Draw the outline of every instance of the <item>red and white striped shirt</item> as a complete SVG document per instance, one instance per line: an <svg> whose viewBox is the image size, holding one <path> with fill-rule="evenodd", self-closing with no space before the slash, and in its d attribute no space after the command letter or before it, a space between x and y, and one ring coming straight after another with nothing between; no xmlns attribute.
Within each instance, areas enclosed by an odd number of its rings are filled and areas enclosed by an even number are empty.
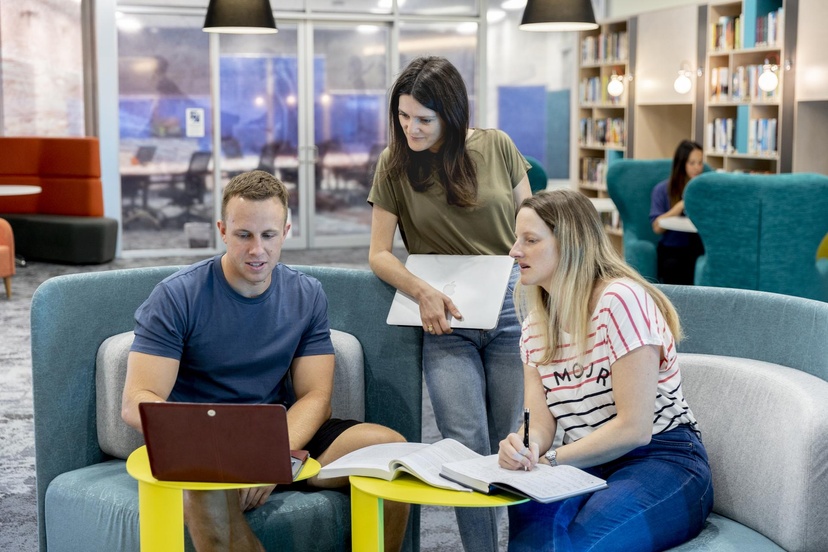
<svg viewBox="0 0 828 552"><path fill-rule="evenodd" d="M523 362L538 369L546 392L547 405L564 432L564 443L570 443L587 435L617 415L612 386L612 367L617 360L637 348L648 345L660 346L659 379L654 407L653 434L661 433L682 424L687 424L697 430L697 423L683 396L675 340L662 314L650 296L639 284L627 279L620 279L612 282L605 288L590 321L586 352L582 355L575 351L569 335L564 333L552 363L547 365L538 365L546 350L539 327L530 315L522 324L521 355Z"/></svg>

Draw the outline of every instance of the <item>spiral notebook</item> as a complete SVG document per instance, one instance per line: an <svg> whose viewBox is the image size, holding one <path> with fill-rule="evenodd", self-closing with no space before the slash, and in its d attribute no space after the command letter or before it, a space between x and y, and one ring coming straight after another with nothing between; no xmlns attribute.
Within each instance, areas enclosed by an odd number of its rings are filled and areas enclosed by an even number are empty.
<svg viewBox="0 0 828 552"><path fill-rule="evenodd" d="M412 273L450 297L463 316L463 319L450 318L449 322L452 328L461 328L489 330L496 327L506 293L514 261L511 257L504 255L437 255L411 254L406 260L405 266ZM387 325L422 326L418 303L413 298L398 290L395 295L387 317Z"/></svg>
<svg viewBox="0 0 828 552"><path fill-rule="evenodd" d="M139 408L150 467L154 478L164 481L185 481L231 483L259 483L282 484L291 483L308 456L306 451L290 451L285 407L281 405L154 402L140 403Z"/></svg>

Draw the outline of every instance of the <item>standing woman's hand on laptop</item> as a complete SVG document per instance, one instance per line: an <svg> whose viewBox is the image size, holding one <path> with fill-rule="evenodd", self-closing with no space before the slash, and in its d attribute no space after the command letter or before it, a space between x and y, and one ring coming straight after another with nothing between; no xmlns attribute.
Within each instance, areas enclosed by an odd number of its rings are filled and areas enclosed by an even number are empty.
<svg viewBox="0 0 828 552"><path fill-rule="evenodd" d="M448 295L441 292L427 284L418 298L417 297L424 331L436 335L450 334L452 331L449 320L449 316L460 319L463 319L462 315Z"/></svg>

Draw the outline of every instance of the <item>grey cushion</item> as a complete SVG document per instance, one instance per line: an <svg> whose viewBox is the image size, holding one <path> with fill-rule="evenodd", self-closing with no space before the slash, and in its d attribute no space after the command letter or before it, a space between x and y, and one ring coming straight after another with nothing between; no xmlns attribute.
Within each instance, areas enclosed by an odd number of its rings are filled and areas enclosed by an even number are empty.
<svg viewBox="0 0 828 552"><path fill-rule="evenodd" d="M143 444L143 436L124 422L121 417L122 393L126 376L127 358L135 335L130 331L109 337L99 347L96 360L96 405L98 442L102 451L116 458L126 459L130 453ZM354 419L364 421L365 417L364 378L364 366L363 351L359 342L353 335L332 329L331 336L336 358L332 413L333 417Z"/></svg>
<svg viewBox="0 0 828 552"><path fill-rule="evenodd" d="M709 455L714 484L714 511L761 533L786 550L822 551L828 539L828 525L821 520L828 519L828 440L828 382L807 373L780 365L754 360L724 356L681 353L679 357L686 399L700 424L704 443Z"/></svg>

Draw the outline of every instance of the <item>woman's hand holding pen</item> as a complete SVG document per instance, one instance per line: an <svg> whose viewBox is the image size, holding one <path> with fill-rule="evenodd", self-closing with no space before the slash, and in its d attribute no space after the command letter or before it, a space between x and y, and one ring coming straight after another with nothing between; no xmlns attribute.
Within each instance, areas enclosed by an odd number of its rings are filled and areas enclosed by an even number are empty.
<svg viewBox="0 0 828 552"><path fill-rule="evenodd" d="M523 436L518 433L512 433L500 442L498 457L499 464L502 468L514 470L531 470L538 464L539 458L539 447L536 442L530 441L528 447L524 446L523 441Z"/></svg>

